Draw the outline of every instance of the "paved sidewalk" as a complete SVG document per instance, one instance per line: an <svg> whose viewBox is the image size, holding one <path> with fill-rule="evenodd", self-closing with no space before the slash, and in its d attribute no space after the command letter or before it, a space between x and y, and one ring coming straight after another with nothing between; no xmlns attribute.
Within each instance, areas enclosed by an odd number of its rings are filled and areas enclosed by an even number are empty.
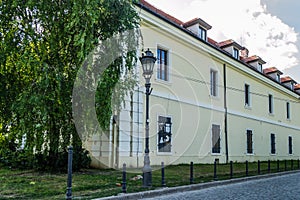
<svg viewBox="0 0 300 200"><path fill-rule="evenodd" d="M155 197L157 196L175 193L178 192L183 192L203 189L222 185L226 185L230 184L243 182L253 180L263 179L266 178L279 176L296 173L300 173L300 170L295 170L291 171L283 172L269 174L254 176L239 178L227 180L219 181L215 181L204 183L194 184L176 187L174 187L168 188L168 187L160 189L141 192L135 193L123 194L119 194L118 196L114 196L101 198L94 199L97 200L127 200L125 199L134 200Z"/></svg>

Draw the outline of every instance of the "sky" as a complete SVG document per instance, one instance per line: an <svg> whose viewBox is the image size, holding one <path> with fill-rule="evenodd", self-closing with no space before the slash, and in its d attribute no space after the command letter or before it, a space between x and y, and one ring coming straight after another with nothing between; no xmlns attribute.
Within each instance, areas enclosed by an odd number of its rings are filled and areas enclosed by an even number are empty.
<svg viewBox="0 0 300 200"><path fill-rule="evenodd" d="M208 31L208 37L220 42L228 39L232 39L249 50L249 56L254 55L260 56L263 60L267 62L263 67L276 67L284 73L283 76L289 76L300 83L300 22L299 18L300 0L147 0L149 3L184 22L196 17L200 18L212 26L212 29Z"/></svg>

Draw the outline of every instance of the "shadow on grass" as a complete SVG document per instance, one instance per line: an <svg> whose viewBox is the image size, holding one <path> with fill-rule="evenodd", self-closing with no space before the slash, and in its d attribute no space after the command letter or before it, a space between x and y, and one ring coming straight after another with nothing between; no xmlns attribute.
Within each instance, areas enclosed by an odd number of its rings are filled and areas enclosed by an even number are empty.
<svg viewBox="0 0 300 200"><path fill-rule="evenodd" d="M37 172L33 170L12 170L6 167L0 166L0 184L1 188L0 195L0 199L65 199L67 179L67 174L63 173L59 173L55 174L51 173ZM122 171L110 169L106 170L92 169L88 169L80 172L73 173L72 188L72 194L75 199L90 199L117 195L122 192ZM142 187L142 179L135 179L141 175L141 169L135 169L138 173L127 173L126 186L128 193L138 192L157 189L162 187L162 182L161 171L158 166L153 166L153 169L157 169L152 172L152 187L148 188ZM165 182L167 187L172 187L186 185L190 185L190 165L186 164L179 164L165 167ZM201 183L214 181L214 166L211 164L193 164L193 183ZM281 161L278 163L275 161L270 163L270 172L268 169L268 162L260 162L260 174L265 174L300 169L296 160L292 161ZM230 179L230 164L217 164L217 180L223 180ZM233 174L232 178L240 178L246 176L246 163L233 163ZM248 163L248 176L258 175L258 162Z"/></svg>

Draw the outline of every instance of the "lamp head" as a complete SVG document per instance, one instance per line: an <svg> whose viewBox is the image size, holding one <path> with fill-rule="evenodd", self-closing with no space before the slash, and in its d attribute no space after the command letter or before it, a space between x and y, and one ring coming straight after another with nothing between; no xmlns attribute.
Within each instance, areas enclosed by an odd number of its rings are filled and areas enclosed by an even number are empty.
<svg viewBox="0 0 300 200"><path fill-rule="evenodd" d="M146 83L149 83L153 72L154 65L157 59L154 56L152 52L148 48L146 52L141 55L143 56L139 58L141 63L142 63L143 73L144 78L146 79Z"/></svg>

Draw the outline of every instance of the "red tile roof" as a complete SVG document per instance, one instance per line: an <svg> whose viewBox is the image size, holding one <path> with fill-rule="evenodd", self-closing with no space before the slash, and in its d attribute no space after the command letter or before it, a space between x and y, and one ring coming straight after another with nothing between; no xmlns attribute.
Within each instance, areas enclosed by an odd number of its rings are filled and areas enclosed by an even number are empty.
<svg viewBox="0 0 300 200"><path fill-rule="evenodd" d="M183 26L186 27L190 26L191 25L196 24L199 18L194 18L188 21L183 23Z"/></svg>
<svg viewBox="0 0 300 200"><path fill-rule="evenodd" d="M228 46L233 44L235 42L231 39L224 41L218 43L217 45L220 47Z"/></svg>
<svg viewBox="0 0 300 200"><path fill-rule="evenodd" d="M213 27L201 19L199 18L195 18L191 20L190 20L187 22L183 23L183 27L188 27L198 23L202 26L207 30L211 29Z"/></svg>
<svg viewBox="0 0 300 200"><path fill-rule="evenodd" d="M279 80L281 80L281 83L290 82L290 81L296 83L296 81L294 81L291 77L287 76L283 77Z"/></svg>
<svg viewBox="0 0 300 200"><path fill-rule="evenodd" d="M254 55L249 57L243 58L244 63L245 62L248 63L256 61L260 61L262 65L263 64L267 63L258 56Z"/></svg>
<svg viewBox="0 0 300 200"><path fill-rule="evenodd" d="M195 18L185 23L180 20L176 18L157 8L146 1L144 0L140 0L139 3L142 7L143 6L153 12L178 26L182 27L182 29L186 29L184 28L187 27L196 23L201 23L205 27L203 28L207 27L207 30L211 28L211 26L204 21L199 18ZM207 42L216 47L221 49L232 45L233 46L237 47L239 50L243 50L243 47L231 39L225 41L219 42L219 43L212 39L208 37ZM246 63L253 61L259 60L263 61L263 64L265 64L265 60L264 62L260 57L255 55L256 56L247 57L243 57L242 55L242 60L245 64ZM268 74L270 73L277 72L281 75L283 73L274 67L272 67L263 70L264 74ZM293 83L297 83L293 79L288 76L286 77L281 78L281 83L286 83L284 82L292 81ZM296 84L295 86L295 90L296 90L300 89L300 84Z"/></svg>
<svg viewBox="0 0 300 200"><path fill-rule="evenodd" d="M202 23L202 25L206 26L207 30L208 30L212 27L200 18L195 18L189 21L184 23L184 22L172 16L161 10L157 8L151 4L144 0L140 0L140 4L154 12L161 16L162 16L168 20L180 26L185 26L190 25L193 23ZM211 44L215 46L216 46L217 42L212 39L208 37L207 36L207 41Z"/></svg>
<svg viewBox="0 0 300 200"><path fill-rule="evenodd" d="M227 40L217 43L217 47L218 46L221 48L225 48L229 46L233 46L231 45L238 47L236 48L240 49L244 48L241 46L233 40L232 39L228 39L230 40Z"/></svg>
<svg viewBox="0 0 300 200"><path fill-rule="evenodd" d="M174 23L178 25L182 25L183 23L182 21L174 17L159 9L152 5L146 1L144 0L140 0L140 4L141 4L145 7L158 14L166 18Z"/></svg>
<svg viewBox="0 0 300 200"><path fill-rule="evenodd" d="M214 45L217 46L217 45L219 43L214 40L208 37L207 40L209 43Z"/></svg>
<svg viewBox="0 0 300 200"><path fill-rule="evenodd" d="M267 68L263 70L263 71L264 74L268 74L277 72L278 74L282 75L283 73L275 67L269 67L271 68Z"/></svg>

